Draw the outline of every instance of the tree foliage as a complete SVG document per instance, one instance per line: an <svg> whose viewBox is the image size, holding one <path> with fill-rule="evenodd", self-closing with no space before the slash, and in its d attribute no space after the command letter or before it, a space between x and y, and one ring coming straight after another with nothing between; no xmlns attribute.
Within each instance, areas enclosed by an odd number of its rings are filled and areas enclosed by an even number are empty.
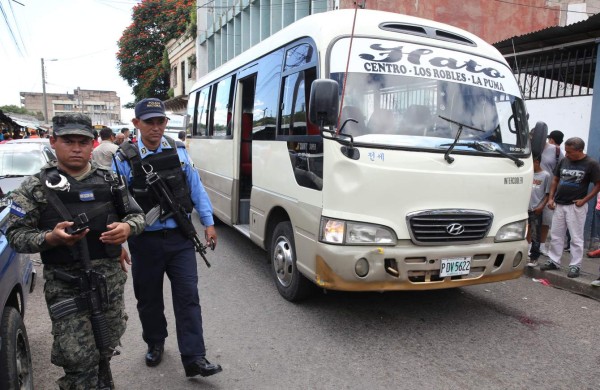
<svg viewBox="0 0 600 390"><path fill-rule="evenodd" d="M32 111L30 111L22 107L19 107L15 105L3 105L5 106L0 106L0 110L6 113L7 112L18 114L28 115L36 117L37 117L42 114L41 113L36 113ZM42 115L42 119L43 119L43 115Z"/></svg>
<svg viewBox="0 0 600 390"><path fill-rule="evenodd" d="M132 24L124 31L118 43L119 50L117 54L119 73L133 89L133 93L136 101L149 97L154 97L164 100L168 99L169 81L169 64L163 64L163 54L166 45L169 40L178 38L186 32L186 27L190 20L190 14L195 8L195 0L144 0L133 8Z"/></svg>

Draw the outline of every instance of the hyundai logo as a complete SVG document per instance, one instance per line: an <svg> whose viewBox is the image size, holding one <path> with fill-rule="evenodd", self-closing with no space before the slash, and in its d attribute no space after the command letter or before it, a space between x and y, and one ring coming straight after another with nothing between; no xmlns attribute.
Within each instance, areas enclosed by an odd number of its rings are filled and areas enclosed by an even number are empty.
<svg viewBox="0 0 600 390"><path fill-rule="evenodd" d="M448 225L446 228L447 233L454 236L462 234L464 232L464 228L461 224L457 223L455 223Z"/></svg>

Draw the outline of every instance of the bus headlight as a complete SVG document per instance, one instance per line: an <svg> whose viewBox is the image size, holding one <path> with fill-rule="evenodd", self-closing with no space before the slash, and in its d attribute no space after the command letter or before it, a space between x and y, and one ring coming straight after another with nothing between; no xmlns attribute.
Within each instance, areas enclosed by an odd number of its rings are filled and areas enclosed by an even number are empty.
<svg viewBox="0 0 600 390"><path fill-rule="evenodd" d="M521 220L523 221L519 221L507 224L501 227L495 237L495 242L501 242L522 240L525 239L527 225L526 220Z"/></svg>
<svg viewBox="0 0 600 390"><path fill-rule="evenodd" d="M384 226L366 223L353 222L322 217L319 239L322 242L333 244L362 245L370 245L374 244L381 245L396 245L396 240L395 235L392 230Z"/></svg>

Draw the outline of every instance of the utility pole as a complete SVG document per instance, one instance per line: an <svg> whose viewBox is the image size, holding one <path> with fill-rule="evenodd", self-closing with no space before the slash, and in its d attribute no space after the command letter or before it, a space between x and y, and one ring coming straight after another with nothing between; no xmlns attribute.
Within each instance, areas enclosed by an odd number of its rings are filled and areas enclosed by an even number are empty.
<svg viewBox="0 0 600 390"><path fill-rule="evenodd" d="M45 83L46 85L45 79L45 75L44 60L45 59L41 58L42 82L43 94L43 98L44 118L44 123L48 125L47 101L46 92Z"/></svg>
<svg viewBox="0 0 600 390"><path fill-rule="evenodd" d="M45 70L44 59L45 58L41 58L42 83L43 94L44 124L48 124L47 100L46 89ZM50 59L47 61L58 61L55 59Z"/></svg>

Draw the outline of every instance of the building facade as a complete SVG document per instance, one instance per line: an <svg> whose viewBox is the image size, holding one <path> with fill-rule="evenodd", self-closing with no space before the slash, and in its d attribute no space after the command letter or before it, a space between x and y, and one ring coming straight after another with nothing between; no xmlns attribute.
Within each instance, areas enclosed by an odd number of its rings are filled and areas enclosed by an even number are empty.
<svg viewBox="0 0 600 390"><path fill-rule="evenodd" d="M167 43L166 47L171 68L170 75L170 85L174 96L165 102L167 110L178 113L185 113L187 102L187 95L196 80L196 52L195 39L188 36L184 36L180 38L172 40Z"/></svg>
<svg viewBox="0 0 600 390"><path fill-rule="evenodd" d="M492 43L515 36L535 31L552 26L564 25L587 18L589 14L599 12L600 0L553 0L501 1L464 0L459 2L452 0L423 0L419 1L397 0L363 0L360 4L365 8L406 14L449 24L466 30ZM355 0L218 0L210 1L198 0L197 5L198 37L196 41L198 78L202 76L286 26L307 15L342 8L354 8Z"/></svg>
<svg viewBox="0 0 600 390"><path fill-rule="evenodd" d="M86 90L78 88L71 94L46 93L46 105L48 122L54 115L80 112L87 115L92 119L92 124L109 126L121 123L121 104L120 99L115 91ZM20 92L22 106L30 111L44 113L44 94L37 92Z"/></svg>

